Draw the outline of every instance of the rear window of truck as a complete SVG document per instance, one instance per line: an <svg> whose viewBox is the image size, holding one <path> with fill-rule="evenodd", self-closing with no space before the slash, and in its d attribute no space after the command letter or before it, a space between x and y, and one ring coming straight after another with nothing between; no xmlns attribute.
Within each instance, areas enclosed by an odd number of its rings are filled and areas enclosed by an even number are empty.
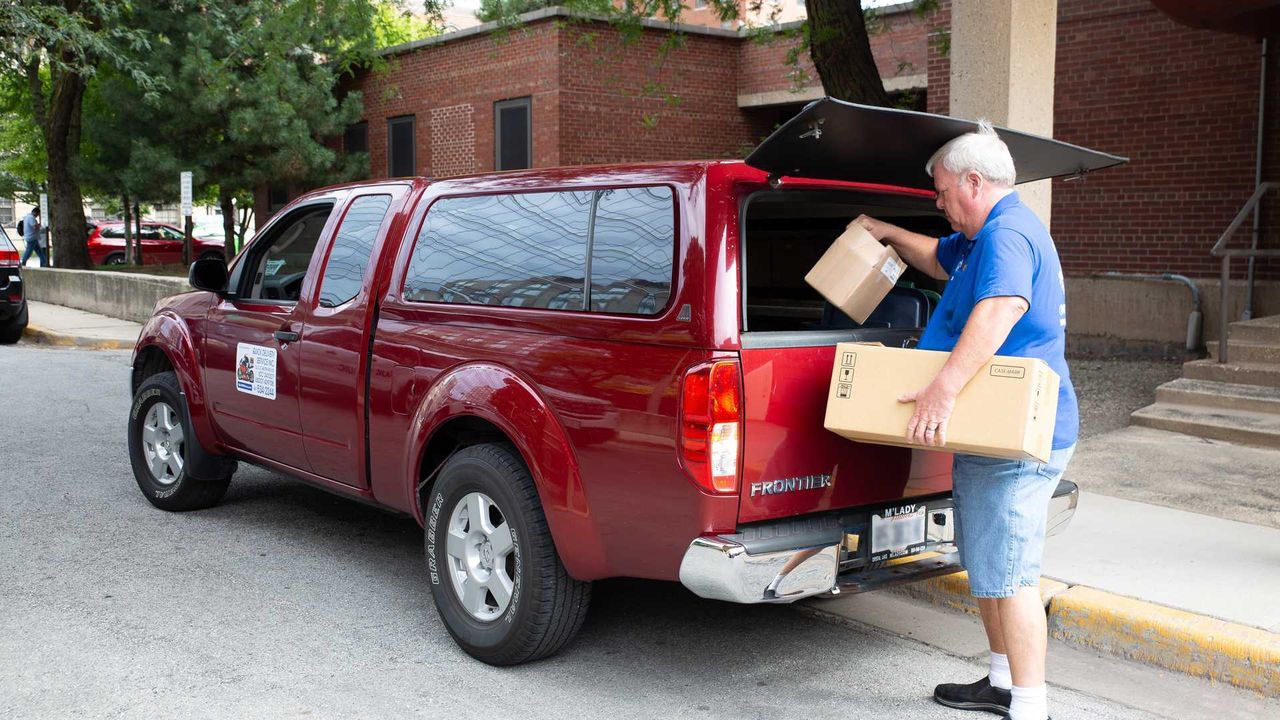
<svg viewBox="0 0 1280 720"><path fill-rule="evenodd" d="M741 219L743 290L742 331L753 333L846 330L864 328L908 329L922 325L897 319L913 317L911 312L881 314L896 315L896 323L869 318L867 324L859 325L831 305L803 279L807 273L852 220L863 213L923 234L939 237L952 233L947 221L938 213L931 198L885 195L852 191L758 191L744 199ZM935 280L911 268L878 309L890 310L893 304L923 305L921 316L927 316L927 304L941 288Z"/></svg>
<svg viewBox="0 0 1280 720"><path fill-rule="evenodd" d="M591 190L441 198L432 205L417 237L404 283L403 294L408 301L506 306L654 316L665 308L671 295L676 237L674 195L667 186Z"/></svg>

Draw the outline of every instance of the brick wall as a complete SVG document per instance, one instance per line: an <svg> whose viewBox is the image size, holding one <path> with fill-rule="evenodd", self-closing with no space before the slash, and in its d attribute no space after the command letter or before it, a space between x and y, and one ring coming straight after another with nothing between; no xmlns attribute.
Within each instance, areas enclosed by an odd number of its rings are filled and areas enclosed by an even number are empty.
<svg viewBox="0 0 1280 720"><path fill-rule="evenodd" d="M648 32L628 45L605 23L567 25L561 34L560 103L560 161L564 164L587 164L652 160L740 157L744 147L753 142L760 130L738 107L735 93L740 39L687 33L681 45L662 56L665 33Z"/></svg>
<svg viewBox="0 0 1280 720"><path fill-rule="evenodd" d="M1081 181L1054 181L1052 229L1066 272L1077 275L1106 271L1139 273L1176 272L1196 277L1215 277L1221 266L1207 252L1253 190L1260 44L1250 39L1186 27L1173 22L1144 0L1059 0L1055 95L1055 138L1129 157L1129 165L1100 172ZM929 47L929 112L948 112L949 59L935 47ZM1280 83L1268 83L1269 138L1280 138ZM1279 248L1280 202L1272 201L1262 228L1270 246ZM1267 147L1267 178L1280 178L1280 148L1273 139ZM1280 279L1280 263L1260 260L1257 271L1262 279ZM943 0L934 24L949 28L951 2ZM1235 277L1243 277L1245 262L1235 262ZM1239 233L1236 244L1248 243L1248 232Z"/></svg>

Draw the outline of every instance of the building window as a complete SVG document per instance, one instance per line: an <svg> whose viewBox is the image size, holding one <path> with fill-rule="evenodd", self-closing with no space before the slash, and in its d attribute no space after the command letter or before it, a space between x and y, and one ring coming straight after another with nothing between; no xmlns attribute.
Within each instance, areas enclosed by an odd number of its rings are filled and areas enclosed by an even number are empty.
<svg viewBox="0 0 1280 720"><path fill-rule="evenodd" d="M268 201L267 213L270 217L283 208L289 201L288 193L286 188L273 186L268 188Z"/></svg>
<svg viewBox="0 0 1280 720"><path fill-rule="evenodd" d="M416 175L414 115L388 118L388 173L390 177L404 177Z"/></svg>
<svg viewBox="0 0 1280 720"><path fill-rule="evenodd" d="M707 0L694 0L694 9L701 9L706 8L707 4Z"/></svg>
<svg viewBox="0 0 1280 720"><path fill-rule="evenodd" d="M526 97L498 102L494 104L495 140L495 170L523 169L532 167L531 107L531 98Z"/></svg>
<svg viewBox="0 0 1280 720"><path fill-rule="evenodd" d="M16 221L14 216L15 212L15 204L13 198L0 198L0 225L6 226L13 225Z"/></svg>
<svg viewBox="0 0 1280 720"><path fill-rule="evenodd" d="M368 153L368 131L366 122L360 122L348 126L344 134L344 150L346 154L364 153Z"/></svg>

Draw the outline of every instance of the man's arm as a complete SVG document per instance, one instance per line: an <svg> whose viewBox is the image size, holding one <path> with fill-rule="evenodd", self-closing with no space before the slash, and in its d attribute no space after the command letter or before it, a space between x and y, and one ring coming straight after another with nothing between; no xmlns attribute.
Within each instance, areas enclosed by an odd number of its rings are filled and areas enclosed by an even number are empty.
<svg viewBox="0 0 1280 720"><path fill-rule="evenodd" d="M941 266L937 258L938 239L906 230L893 224L860 214L853 222L859 224L871 234L876 240L887 243L909 264L936 279L947 280L950 276Z"/></svg>
<svg viewBox="0 0 1280 720"><path fill-rule="evenodd" d="M1020 296L999 296L984 299L975 306L968 319L960 337L948 360L929 386L915 393L902 396L900 402L916 402L916 408L907 428L906 436L911 442L941 446L945 444L947 424L952 413L956 396L979 370L993 357L1012 329L1029 308L1027 300Z"/></svg>

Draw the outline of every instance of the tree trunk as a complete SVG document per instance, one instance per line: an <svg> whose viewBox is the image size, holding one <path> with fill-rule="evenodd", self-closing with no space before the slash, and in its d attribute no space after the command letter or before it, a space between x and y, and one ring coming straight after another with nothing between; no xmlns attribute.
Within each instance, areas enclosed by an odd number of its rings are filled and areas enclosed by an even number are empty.
<svg viewBox="0 0 1280 720"><path fill-rule="evenodd" d="M891 104L872 53L861 3L850 0L807 0L806 7L811 57L827 95L839 99L868 105L887 106Z"/></svg>
<svg viewBox="0 0 1280 720"><path fill-rule="evenodd" d="M121 196L123 207L124 230L125 236L125 256L126 264L137 265L141 265L141 259L138 255L133 241L133 237L131 225L131 212L129 200L127 194Z"/></svg>
<svg viewBox="0 0 1280 720"><path fill-rule="evenodd" d="M229 260L238 249L235 243L235 207L232 201L232 194L219 187L219 206L222 214L224 234L224 257Z"/></svg>
<svg viewBox="0 0 1280 720"><path fill-rule="evenodd" d="M83 209L83 199L74 168L74 159L79 154L81 127L81 105L86 85L85 78L75 73L54 71L52 91L43 130L48 160L48 174L50 218L46 219L51 229L51 246L60 268L89 269L91 264L87 248L87 227ZM43 106L43 97L33 98Z"/></svg>

